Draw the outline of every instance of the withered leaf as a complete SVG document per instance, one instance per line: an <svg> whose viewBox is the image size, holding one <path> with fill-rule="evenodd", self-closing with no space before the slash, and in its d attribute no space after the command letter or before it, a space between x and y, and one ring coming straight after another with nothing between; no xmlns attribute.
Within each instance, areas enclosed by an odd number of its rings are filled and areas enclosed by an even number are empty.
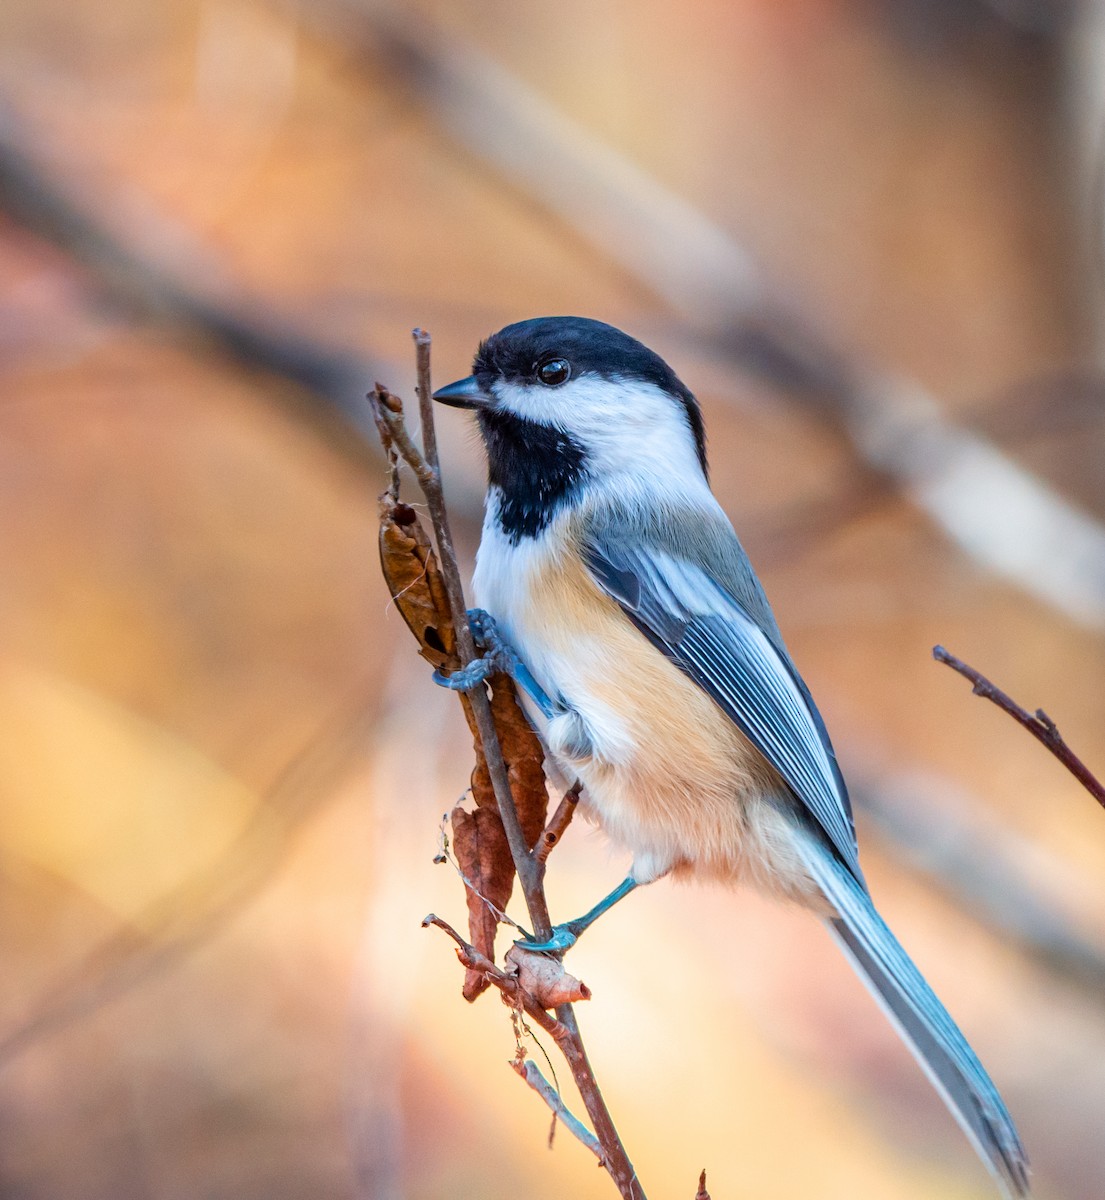
<svg viewBox="0 0 1105 1200"><path fill-rule="evenodd" d="M380 518L379 544L382 572L395 605L418 642L421 655L436 668L451 671L459 666L448 598L432 546L413 509L385 493L380 500L379 512Z"/></svg>
<svg viewBox="0 0 1105 1200"><path fill-rule="evenodd" d="M522 831L528 846L532 849L544 830L547 819L548 796L543 765L544 752L518 701L513 681L505 675L494 675L491 679L491 707ZM495 806L494 794L483 756L477 753L477 764L470 783L477 806ZM470 710L466 710L471 731L478 750L479 745L476 727Z"/></svg>
<svg viewBox="0 0 1105 1200"><path fill-rule="evenodd" d="M518 702L512 681L507 676L497 675L491 679L492 691L491 706L523 835L531 850L544 831L548 801L543 765L543 751ZM501 900L496 901L497 907L504 912L511 895L514 875L513 859L499 813L470 705L465 697L465 711L472 733L477 757L470 784L477 814L485 823L484 828L497 831L486 839L485 853L501 856L501 860L494 863L495 876L506 881ZM477 930L473 897L469 892L470 937L493 960L497 923L484 906L486 927ZM471 971L465 981L464 995L473 1000L483 987L470 994ZM479 936L488 936L486 947L481 944Z"/></svg>
<svg viewBox="0 0 1105 1200"><path fill-rule="evenodd" d="M470 813L458 805L451 814L454 848L466 888L471 943L485 956L494 960L494 941L498 923L495 910L503 911L509 901L513 883L514 868L502 822L496 809L484 807ZM469 969L461 992L471 1002L489 985L485 975Z"/></svg>

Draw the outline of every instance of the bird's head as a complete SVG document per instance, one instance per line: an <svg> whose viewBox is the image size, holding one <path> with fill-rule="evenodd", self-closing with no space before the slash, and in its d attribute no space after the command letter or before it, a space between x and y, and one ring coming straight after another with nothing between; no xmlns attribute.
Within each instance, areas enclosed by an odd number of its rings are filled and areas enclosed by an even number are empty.
<svg viewBox="0 0 1105 1200"><path fill-rule="evenodd" d="M486 438L489 430L526 440L527 434L547 443L549 430L572 441L597 472L659 448L666 470L681 464L680 448L690 449L705 473L705 436L698 402L663 359L640 342L607 323L580 317L543 317L508 325L482 343L476 354L471 375L436 391L433 398L449 405L476 410Z"/></svg>

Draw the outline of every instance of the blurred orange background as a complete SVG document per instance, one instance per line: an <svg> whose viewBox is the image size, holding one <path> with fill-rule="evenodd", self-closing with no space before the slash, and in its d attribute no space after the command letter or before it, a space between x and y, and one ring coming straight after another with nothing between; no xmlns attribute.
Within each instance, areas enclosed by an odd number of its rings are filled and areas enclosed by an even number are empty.
<svg viewBox="0 0 1105 1200"><path fill-rule="evenodd" d="M439 384L465 374L477 341L510 320L577 313L618 324L662 353L704 404L716 489L752 555L853 782L864 862L880 907L980 1052L1019 1122L1042 1198L1097 1200L1105 1175L1105 816L1039 745L929 657L938 641L1053 718L1091 765L1105 769L1100 697L1105 679L1105 386L1102 374L1102 164L1105 34L1097 5L1050 0L700 0L696 3L178 0L163 5L9 0L0 9L0 958L0 1194L24 1199L611 1197L612 1184L563 1129L547 1151L548 1113L506 1066L515 1046L508 1012L490 995L467 1007L450 945L418 924L429 910L463 923L463 892L452 868L434 865L441 817L466 789L471 754L457 701L433 686L378 578L374 502L385 480L362 398L377 378L413 399L412 326L431 330ZM650 1197L691 1197L704 1164L714 1200L963 1200L995 1193L941 1103L815 921L752 897L659 882L616 909L571 956L595 995L579 1016L615 1119ZM620 877L625 863L580 823L553 857L548 886L555 917L581 912ZM482 498L482 456L463 413L442 413L439 426L456 530L470 564Z"/></svg>

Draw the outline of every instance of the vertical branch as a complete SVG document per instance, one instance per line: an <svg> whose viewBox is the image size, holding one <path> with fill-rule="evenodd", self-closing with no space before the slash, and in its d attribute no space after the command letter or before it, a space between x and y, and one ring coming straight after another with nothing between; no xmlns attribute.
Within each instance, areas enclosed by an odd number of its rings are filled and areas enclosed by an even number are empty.
<svg viewBox="0 0 1105 1200"><path fill-rule="evenodd" d="M416 347L420 415L425 456L420 456L407 435L404 443L396 436L397 446L417 474L430 511L442 574L451 609L462 667L473 661L478 655L467 617L467 611L455 548L448 523L437 453L430 374L431 335L417 328L412 332ZM490 778L535 935L541 941L551 934L551 922L536 863L531 855L521 828L486 689L482 685L468 694L484 750ZM388 395L398 406L397 410L384 405L385 419L393 436L397 434L396 425L402 426L402 406L396 397ZM377 395L384 396L387 390L377 385Z"/></svg>
<svg viewBox="0 0 1105 1200"><path fill-rule="evenodd" d="M565 1003L556 1009L557 1018L567 1034L556 1040L570 1067L574 1078L605 1154L605 1165L626 1200L646 1200L643 1188L625 1151L595 1077L578 1027L573 1006Z"/></svg>

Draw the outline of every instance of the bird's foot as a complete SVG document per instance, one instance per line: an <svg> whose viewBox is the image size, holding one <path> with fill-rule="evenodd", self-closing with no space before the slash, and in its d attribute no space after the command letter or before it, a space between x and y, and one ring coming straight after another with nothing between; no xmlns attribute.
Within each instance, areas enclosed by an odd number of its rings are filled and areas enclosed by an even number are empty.
<svg viewBox="0 0 1105 1200"><path fill-rule="evenodd" d="M521 689L526 692L546 717L552 718L559 710L537 682L514 650L502 636L490 614L481 609L472 609L467 612L468 621L478 648L483 652L480 658L474 660L465 667L447 676L436 669L433 674L433 682L452 690L468 692L477 687L493 674L501 673L510 676Z"/></svg>
<svg viewBox="0 0 1105 1200"><path fill-rule="evenodd" d="M549 938L538 943L533 937L517 939L514 944L522 949L535 952L562 952L572 947L576 942L582 930L572 929L576 922L570 922L553 927Z"/></svg>
<svg viewBox="0 0 1105 1200"><path fill-rule="evenodd" d="M621 883L608 895L581 917L553 927L550 937L541 943L530 937L516 941L516 945L528 950L542 952L562 952L572 947L585 930L606 912L638 886L636 881L631 875Z"/></svg>
<svg viewBox="0 0 1105 1200"><path fill-rule="evenodd" d="M451 690L460 691L471 691L493 674L500 673L511 674L518 661L517 656L500 635L493 619L482 609L471 609L467 614L469 625L477 646L483 653L464 667L447 676L437 669L433 674L434 682Z"/></svg>

